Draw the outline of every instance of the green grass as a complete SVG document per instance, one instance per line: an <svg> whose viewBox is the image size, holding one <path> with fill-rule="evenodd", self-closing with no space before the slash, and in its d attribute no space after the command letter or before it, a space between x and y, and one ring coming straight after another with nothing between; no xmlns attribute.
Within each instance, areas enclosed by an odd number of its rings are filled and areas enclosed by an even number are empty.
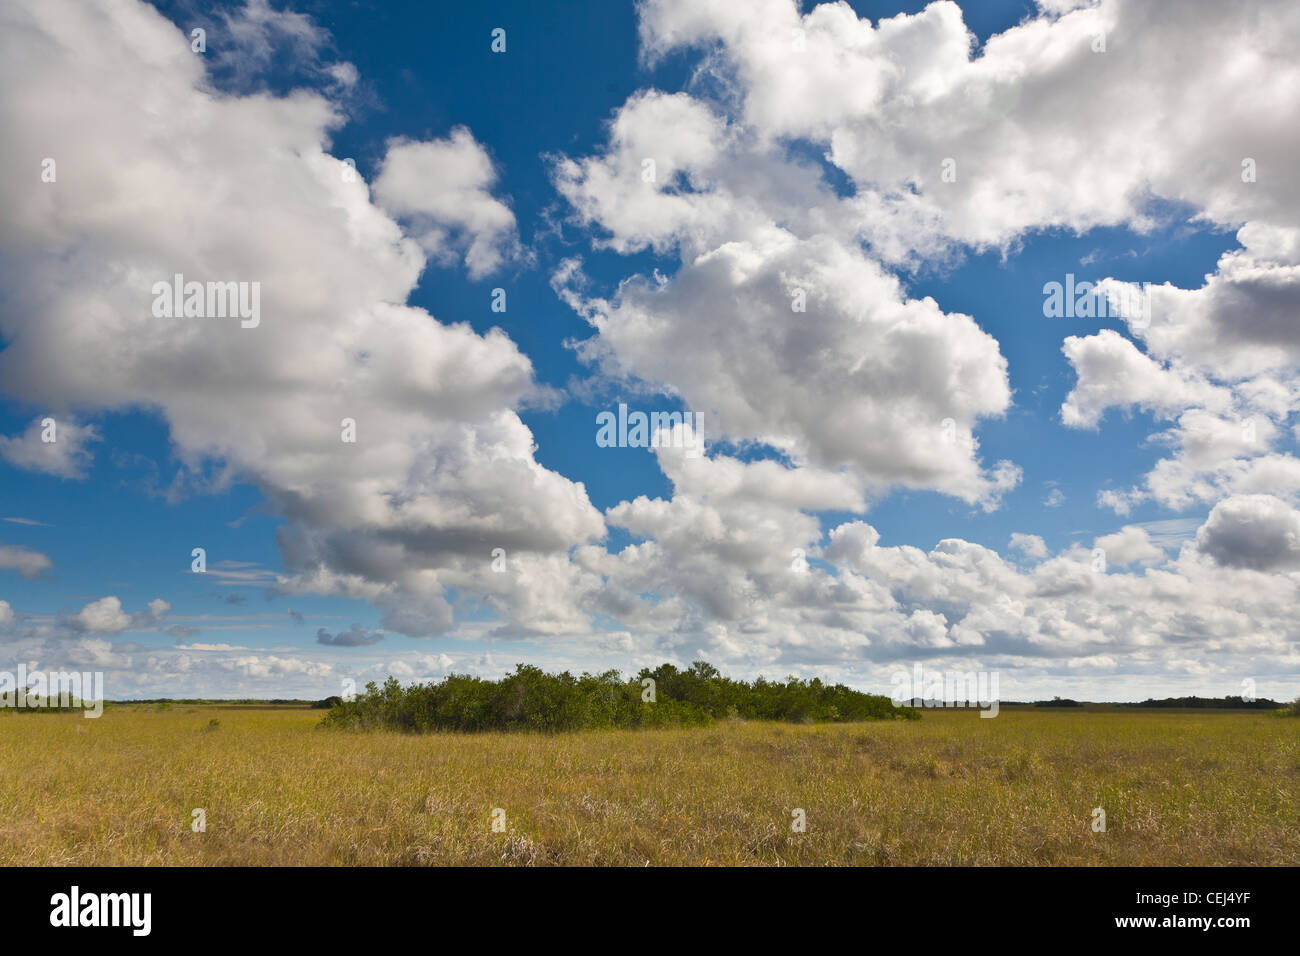
<svg viewBox="0 0 1300 956"><path fill-rule="evenodd" d="M1300 722L1257 713L1005 712L991 720L970 711L927 711L923 720L824 725L721 722L706 728L542 734L409 734L319 730L319 709L117 706L95 721L75 715L4 713L0 725L0 864L617 864L1033 864L1066 865L1297 864L1300 856ZM207 832L191 832L192 809L206 810ZM1107 833L1092 832L1093 808L1106 810ZM806 811L807 832L790 830L795 807ZM506 832L491 831L493 808L505 810Z"/></svg>

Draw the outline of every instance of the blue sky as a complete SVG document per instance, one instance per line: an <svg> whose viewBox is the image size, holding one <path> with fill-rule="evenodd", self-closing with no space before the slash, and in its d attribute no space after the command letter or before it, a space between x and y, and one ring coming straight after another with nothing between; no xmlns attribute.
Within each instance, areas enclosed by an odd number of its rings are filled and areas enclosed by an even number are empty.
<svg viewBox="0 0 1300 956"><path fill-rule="evenodd" d="M376 211L424 249L417 281L402 304L443 324L468 323L478 342L499 328L532 368L525 395L502 384L499 401L533 436L528 466L558 476L564 488L581 487L572 525L605 519L599 533L546 526L560 490L519 502L527 561L563 556L553 581L521 565L520 582L502 590L453 547L458 529L397 516L398 505L427 495L436 511L439 483L421 484L416 474L321 479L292 460L265 460L282 436L258 420L257 396L278 403L297 372L239 386L252 401L239 418L192 409L181 385L131 387L133 331L113 346L62 358L57 345L35 343L55 312L36 279L62 276L54 260L146 272L186 243L154 223L140 243L129 219L80 247L104 223L89 212L84 224L69 205L44 234L20 210L10 214L25 237L7 251L5 352L0 352L0 571L14 661L97 660L119 676L108 695L326 695L348 678L436 678L447 669L495 672L520 660L573 668L629 667L701 655L738 674L819 674L882 690L891 669L920 660L1002 672L1004 694L1135 698L1170 692L1239 693L1242 679L1284 697L1297 670L1296 633L1276 610L1296 584L1289 550L1255 555L1240 534L1270 541L1274 521L1284 541L1294 513L1294 489L1269 483L1289 474L1295 450L1292 333L1260 339L1267 358L1196 354L1175 336L1149 336L1120 318L1045 318L1043 285L1072 274L1200 292L1207 304L1171 295L1165 315L1176 332L1252 306L1212 295L1223 255L1243 251L1241 226L1291 231L1291 184L1260 181L1267 202L1245 201L1216 182L1167 173L1209 162L1204 143L1246 139L1232 156L1265 151L1245 121L1200 141L1170 135L1163 158L1136 172L1122 143L1160 127L1179 78L1134 97L1136 119L1104 111L1123 102L1124 73L1179 36L1125 33L1138 5L850 4L860 23L773 1L753 14L782 36L784 16L809 40L861 60L845 68L894 77L870 108L849 101L848 83L771 67L734 5L712 4L696 23L673 4L573 3L561 13L536 3L238 5L197 13L187 3L128 11L151 25L147 35L113 42L141 91L170 85L247 123L248 170L269 169L303 141L275 142L275 124L239 103L298 108L304 90L335 108L340 124L322 135L323 156L353 160ZM859 397L842 383L817 385L816 365L787 380L742 379L716 387L728 354L768 347L730 331L691 262L744 246L759 256L778 229L801 250L831 235L840 250L900 282L900 302L930 298L941 318L914 347L984 366L967 380L939 361L903 392L899 407L934 407L946 400L978 446L967 459L938 464L904 430L878 444L872 435L826 437L817 404L849 409ZM789 500L861 499L863 507L784 505L675 488L667 466L647 448L599 448L595 415L623 401L636 410L692 410L716 397L720 436L708 455L742 469L769 460L807 487ZM614 195L590 166L567 181L561 163L612 162L611 119L646 124L647 143L684 134L698 107L722 118L732 153L687 162L666 194L696 205L666 229L625 219L627 195ZM1197 611L1157 607L1167 597L1074 595L1043 582L1089 562L1101 538L1120 555L1112 593L1159 589L1164 574L1197 589L1211 576L1231 595L1256 573L1270 604L1224 622L1213 605ZM993 622L954 582L919 585L909 547L928 553L955 538L1002 556L1008 598L1034 623ZM432 189L442 174L436 164L481 156L492 171L470 212L435 204L394 173L402 147L452 143L463 127L475 149L415 164ZM719 598L676 581L668 570L687 566L679 518L636 509L637 498L733 528L736 549L720 548ZM143 189L148 155L89 136L79 145L64 134L57 188L99 162L99 189ZM925 94L934 75L1015 62L1021 79L1005 116L978 117L981 100ZM249 184L229 215L230 242L197 238L190 276L255 234L267 209L294 192L293 176ZM1226 429L1253 415L1267 435L1264 448L1188 459L1189 413L1214 416ZM186 184L167 205L179 222L204 222L203 164L221 167L212 141L156 161ZM18 440L45 415L95 429L73 463L34 464ZM950 205L929 173L896 173L947 149L990 181ZM200 78L176 76L150 61L148 46L207 29L207 50L196 56ZM184 110L138 119L123 82L100 103L176 144L198 135ZM821 596L768 593L792 542L812 556ZM92 19L77 3L43 18L19 14L15 31L70 45L79 22ZM431 462L410 467L444 475L450 452L437 451L460 412L416 396L401 414L437 418ZM330 517L379 482L394 510L374 526ZM1070 144L1041 131L1058 96L1102 105L1081 112ZM778 177L821 170L819 223L794 225L808 212ZM492 526L493 499L468 466L455 471L478 527ZM69 103L92 81L94 64L31 85ZM681 352L675 360L638 335L638 323L681 322ZM6 119L22 148L8 157L23 163L48 148L18 109ZM1013 38L1038 26L1082 49L1046 63L1037 43ZM663 108L683 111L660 128L631 106L649 91L677 97ZM297 262L291 235L267 269L301 277L324 265L304 255ZM619 285L661 275L672 316L660 316L650 292L622 297ZM430 571L388 592L376 569L398 548L404 569ZM969 56L936 65L919 52L973 33ZM1256 242L1259 266L1289 276L1284 242ZM819 615L839 582L863 589L833 622ZM1134 354L1151 363L1157 390L1114 372ZM438 625L402 625L407 605L421 614L443 599L453 609ZM1094 88L1073 77L1106 56L1114 88ZM151 356L149 368L181 367L188 342ZM499 260L477 271L466 250L480 236ZM331 646L317 638L359 626L369 643ZM848 318L834 349L871 346ZM216 396L241 374L196 371ZM91 267L82 294L116 302ZM480 217L510 211L510 229L483 231ZM1294 101L1271 100L1259 125L1277 121ZM874 558L845 543L875 529ZM574 302L612 316L599 333ZM190 549L204 547L209 570L190 574ZM650 571L630 559L637 548L657 549ZM291 340L275 339L276 361L290 368ZM1097 359L1072 358L1062 348L1068 336ZM993 491L995 462L1019 470ZM1181 483L1148 478L1177 461ZM506 29L504 54L490 50L492 29ZM1109 51L1086 48L1097 31L1110 34ZM493 289L506 289L508 309L490 309ZM581 259L579 284L556 277ZM733 329L756 332L752 316L738 314ZM747 593L748 611L731 604L731 590ZM788 103L819 103L801 119ZM816 481L852 488L823 496ZM169 608L150 617L143 609L160 598ZM1012 548L1013 533L1042 541ZM1024 166L998 178L992 164Z"/></svg>

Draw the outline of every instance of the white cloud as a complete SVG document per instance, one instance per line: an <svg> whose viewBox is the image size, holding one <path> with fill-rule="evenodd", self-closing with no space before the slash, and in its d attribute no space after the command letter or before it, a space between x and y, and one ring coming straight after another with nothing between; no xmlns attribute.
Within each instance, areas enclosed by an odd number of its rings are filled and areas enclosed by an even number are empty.
<svg viewBox="0 0 1300 956"><path fill-rule="evenodd" d="M1062 350L1078 376L1078 383L1068 396L1060 412L1065 425L1076 427L1096 427L1105 411L1110 407L1136 405L1166 416L1179 411L1192 404L1223 408L1229 407L1230 394L1204 381L1195 381L1156 362L1138 350L1134 343L1112 330L1103 331L1087 337L1066 337Z"/></svg>
<svg viewBox="0 0 1300 956"><path fill-rule="evenodd" d="M1226 254L1201 290L1152 286L1148 311L1128 321L1133 341L1110 329L1064 342L1078 381L1061 409L1067 426L1097 428L1108 409L1138 408L1175 421L1191 408L1233 423L1253 418L1261 434L1254 452L1194 463L1196 439L1179 425L1163 438L1190 450L1135 489L1109 489L1101 500L1122 511L1145 499L1178 508L1260 488L1275 477L1292 484L1290 462L1249 463L1300 402L1300 343L1293 318L1300 298L1300 190L1287 172L1300 147L1300 67L1287 52L1300 34L1300 15L1293 4L1261 0L1234 9L1202 4L1193 16L1170 18L1163 4L1138 0L1044 4L1041 12L976 47L956 4L937 1L918 13L869 22L842 4L821 4L801 14L793 0L744 5L717 0L651 0L642 7L641 39L650 60L689 47L701 53L694 100L677 93L676 113L700 118L682 128L712 130L712 149L676 150L690 184L655 204L633 176L632 160L673 136L670 123L646 121L648 137L632 133L649 97L633 98L619 115L605 161L562 165L559 182L581 216L612 231L616 248L680 245L687 272L701 252L743 239L770 219L799 236L863 242L885 263L912 264L971 249L1011 249L1035 230L1123 225L1142 232L1173 218L1168 208L1184 208L1203 225L1236 230L1243 249ZM808 165L785 150L790 140L804 140L850 181L851 189L809 186ZM632 372L664 363L629 353L622 365ZM1112 298L1127 287L1109 278L1099 285ZM611 337L590 347L632 351ZM637 197L646 214L627 217L630 198ZM790 200L776 190L752 182L780 182Z"/></svg>
<svg viewBox="0 0 1300 956"><path fill-rule="evenodd" d="M416 142L400 139L391 141L373 186L375 197L380 206L409 224L427 254L444 263L462 257L471 277L481 277L499 268L503 261L518 254L515 217L507 205L490 195L497 176L489 155L465 127L457 127L447 139Z"/></svg>
<svg viewBox="0 0 1300 956"><path fill-rule="evenodd" d="M250 654L233 659L219 659L214 662L217 667L234 672L244 677L259 680L290 678L305 678L318 680L330 676L335 669L330 663L271 654L265 655Z"/></svg>
<svg viewBox="0 0 1300 956"><path fill-rule="evenodd" d="M0 436L0 456L16 467L66 478L83 479L92 461L92 454L88 446L100 438L97 429L65 419L47 417L34 419L21 434L16 436Z"/></svg>
<svg viewBox="0 0 1300 956"><path fill-rule="evenodd" d="M16 570L25 578L31 578L52 567L53 563L49 557L42 553L19 546L0 545L0 571L11 570Z"/></svg>
<svg viewBox="0 0 1300 956"><path fill-rule="evenodd" d="M864 254L824 235L801 238L770 223L697 256L669 280L634 278L623 283L612 300L584 297L571 269L556 278L560 293L586 317L599 334L579 345L580 355L614 379L639 379L680 395L689 409L706 414L713 437L765 443L799 461L825 468L849 468L881 490L891 484L934 489L989 505L1019 480L1019 471L1009 461L984 471L972 432L977 419L1002 415L1011 400L1005 363L994 340L965 315L943 313L931 299L907 300L897 279Z"/></svg>
<svg viewBox="0 0 1300 956"><path fill-rule="evenodd" d="M1046 558L1049 553L1045 542L1041 536L1016 532L1012 532L1008 546L1012 550L1018 550L1028 558L1038 560Z"/></svg>
<svg viewBox="0 0 1300 956"><path fill-rule="evenodd" d="M216 460L226 476L254 482L288 520L280 535L290 575L279 584L288 593L314 591L363 597L386 609L385 627L423 637L451 626L444 581L453 573L468 591L488 570L492 546L549 554L603 536L605 526L580 485L538 464L517 408L537 395L530 362L506 335L439 321L406 303L426 260L420 246L368 198L366 186L326 150L341 119L335 105L316 93L238 95L217 93L184 35L148 5L125 2L106 6L58 0L32 7L7 6L0 16L0 77L7 91L2 140L31 166L32 176L0 181L4 241L0 272L8 299L0 321L0 379L7 394L37 407L59 403L85 410L143 406L163 417L182 465L197 470ZM382 191L404 209L453 227L472 271L490 268L513 217L486 193L494 174L467 131L442 142L396 145ZM178 273L193 281L258 281L262 322L254 329L223 319L159 319L152 315L153 285ZM40 181L42 156L58 161L56 182ZM425 192L403 178L408 165L427 179ZM341 442L344 418L356 422L356 443Z"/></svg>
<svg viewBox="0 0 1300 956"><path fill-rule="evenodd" d="M1098 225L1149 225L1151 196L1194 204L1216 222L1271 221L1290 226L1298 220L1300 193L1283 172L1297 151L1300 68L1288 52L1298 24L1293 4L1263 1L1232 8L1199 4L1195 16L1170 18L1160 2L1113 0L1070 12L1033 18L988 39L978 53L956 4L944 1L872 24L842 4L821 4L800 15L793 0L767 0L759 5L712 0L651 0L643 6L641 37L652 57L688 46L707 51L705 68L735 98L739 120L762 142L793 136L828 145L827 158L853 179L858 228L880 253L900 261L956 243L1002 247L1030 230L1060 225L1078 232ZM1261 171L1255 189L1243 188L1241 160L1248 155ZM955 181L944 181L944 159L955 160ZM1104 31L1106 52L1094 52L1094 40ZM1143 91L1140 109L1132 102L1135 87Z"/></svg>
<svg viewBox="0 0 1300 956"><path fill-rule="evenodd" d="M324 628L319 628L317 632L317 643L325 645L354 647L371 645L383 640L384 635L380 632L365 628L358 624L354 624L347 630L331 634Z"/></svg>
<svg viewBox="0 0 1300 956"><path fill-rule="evenodd" d="M247 84L259 78L277 56L296 66L324 70L328 73L346 78L351 64L341 63L320 67L319 54L329 41L328 32L315 24L309 16L289 10L273 10L267 0L246 0L239 10L218 11L222 23L210 40L211 46L204 54L215 59L219 68L231 72L239 82Z"/></svg>
<svg viewBox="0 0 1300 956"><path fill-rule="evenodd" d="M1093 548L1104 550L1106 560L1109 564L1128 565L1138 562L1143 563L1153 563L1165 559L1164 551L1152 543L1145 528L1135 525L1127 525L1117 532L1094 539Z"/></svg>
<svg viewBox="0 0 1300 956"><path fill-rule="evenodd" d="M131 616L123 611L120 600L115 596L107 596L85 606L75 617L72 622L78 629L93 633L104 633L111 634L123 631L130 627L132 622Z"/></svg>
<svg viewBox="0 0 1300 956"><path fill-rule="evenodd" d="M1217 504L1197 536L1197 547L1222 565L1260 570L1300 570L1300 512L1274 496L1260 494L1234 496Z"/></svg>

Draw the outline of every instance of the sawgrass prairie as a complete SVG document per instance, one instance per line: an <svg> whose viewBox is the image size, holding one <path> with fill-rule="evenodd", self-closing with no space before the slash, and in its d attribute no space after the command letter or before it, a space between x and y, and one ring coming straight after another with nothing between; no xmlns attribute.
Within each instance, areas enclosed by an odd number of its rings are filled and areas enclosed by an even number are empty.
<svg viewBox="0 0 1300 956"><path fill-rule="evenodd" d="M1259 713L1011 710L983 720L976 711L926 711L922 720L829 725L723 722L705 728L564 733L403 734L319 729L322 711L302 707L178 705L110 705L102 716L6 713L0 716L0 860L7 865L1143 865L1300 864L1300 721Z"/></svg>

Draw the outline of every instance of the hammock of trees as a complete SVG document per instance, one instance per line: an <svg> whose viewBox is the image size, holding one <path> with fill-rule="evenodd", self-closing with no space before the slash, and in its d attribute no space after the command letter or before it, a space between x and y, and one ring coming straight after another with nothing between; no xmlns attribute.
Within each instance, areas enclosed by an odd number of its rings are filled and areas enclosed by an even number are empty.
<svg viewBox="0 0 1300 956"><path fill-rule="evenodd" d="M373 682L350 702L335 698L322 726L357 729L386 728L416 732L435 731L535 730L550 732L584 729L656 727L702 725L717 719L737 719L806 722L836 722L920 718L918 710L896 705L887 697L863 693L841 685L791 677L782 682L758 678L751 683L727 678L706 662L696 662L686 671L667 664L626 679L613 670L598 674L545 673L538 667L520 664L513 673L497 681L464 675L451 675L439 682L404 687L392 676L381 687Z"/></svg>

